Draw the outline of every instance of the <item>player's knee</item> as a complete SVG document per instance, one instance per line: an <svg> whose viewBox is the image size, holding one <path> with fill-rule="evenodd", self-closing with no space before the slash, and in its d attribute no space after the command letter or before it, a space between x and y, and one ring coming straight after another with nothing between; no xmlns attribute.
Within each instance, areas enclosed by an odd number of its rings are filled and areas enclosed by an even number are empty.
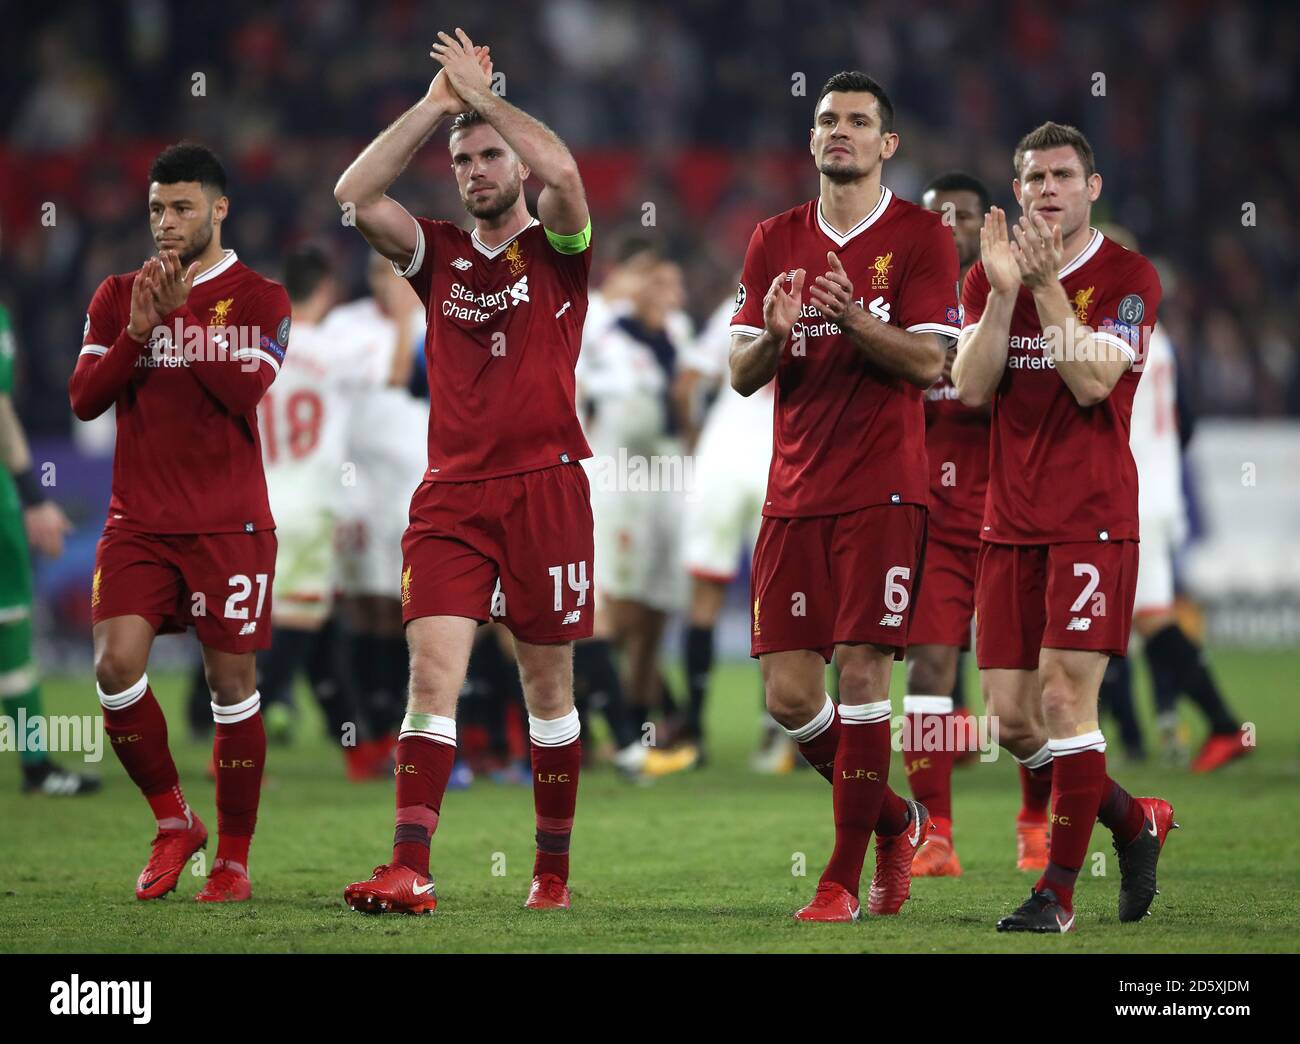
<svg viewBox="0 0 1300 1044"><path fill-rule="evenodd" d="M839 692L842 700L850 704L857 704L875 702L888 698L889 678L892 671L892 661L872 659L854 660L841 665L839 680Z"/></svg>
<svg viewBox="0 0 1300 1044"><path fill-rule="evenodd" d="M250 666L237 669L228 668L210 669L205 672L205 677L213 702L221 706L227 706L247 700L256 689L256 670Z"/></svg>
<svg viewBox="0 0 1300 1044"><path fill-rule="evenodd" d="M952 682L948 681L937 658L927 652L917 654L914 659L910 653L907 668L907 690L909 694L945 696L952 691Z"/></svg>
<svg viewBox="0 0 1300 1044"><path fill-rule="evenodd" d="M446 662L434 653L412 651L409 672L408 708L414 713L447 714L454 709L463 678L455 676Z"/></svg>
<svg viewBox="0 0 1300 1044"><path fill-rule="evenodd" d="M768 679L765 688L767 711L776 722L787 729L797 728L807 723L821 708L825 700L825 693L820 689L813 691L794 683L792 679L777 675Z"/></svg>
<svg viewBox="0 0 1300 1044"><path fill-rule="evenodd" d="M107 647L98 652L95 663L95 673L98 686L104 693L112 695L123 692L139 681L144 672L144 664L141 659L115 647Z"/></svg>

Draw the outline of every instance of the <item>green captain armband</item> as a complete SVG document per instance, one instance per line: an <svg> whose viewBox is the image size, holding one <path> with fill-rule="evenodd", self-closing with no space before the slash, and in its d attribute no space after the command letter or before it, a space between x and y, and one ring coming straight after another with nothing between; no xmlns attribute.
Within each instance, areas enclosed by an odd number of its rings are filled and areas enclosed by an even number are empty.
<svg viewBox="0 0 1300 1044"><path fill-rule="evenodd" d="M559 234L543 226L545 234L552 247L562 254L579 254L585 251L590 245L592 224L589 218L585 228L578 233L567 235Z"/></svg>

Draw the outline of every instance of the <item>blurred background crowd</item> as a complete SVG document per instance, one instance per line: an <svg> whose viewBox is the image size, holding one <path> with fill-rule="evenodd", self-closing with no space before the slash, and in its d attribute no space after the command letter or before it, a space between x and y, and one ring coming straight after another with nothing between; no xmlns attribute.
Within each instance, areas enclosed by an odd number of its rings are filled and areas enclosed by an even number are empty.
<svg viewBox="0 0 1300 1044"><path fill-rule="evenodd" d="M1196 2L1034 4L1024 0L957 5L901 0L847 6L840 0L661 3L555 0L485 5L317 0L270 5L244 0L199 4L123 0L119 3L5 4L0 95L0 294L14 313L19 349L16 401L29 433L66 438L72 424L66 393L87 301L106 273L134 269L149 251L143 172L160 145L187 136L216 148L233 177L226 241L253 267L274 274L287 247L307 238L330 244L359 290L365 261L361 238L342 227L331 186L362 143L420 97L436 67L426 54L435 28L461 25L491 49L508 98L547 121L577 153L591 196L599 270L623 231L650 234L684 267L688 312L701 321L730 293L753 224L815 193L814 172L803 145L816 92L828 74L859 67L884 83L893 96L902 145L884 180L907 199L939 171L964 168L993 186L995 201L1010 206L1011 150L1020 135L1046 118L1078 125L1092 140L1106 184L1096 218L1128 225L1161 268L1166 294L1161 317L1179 352L1193 407L1204 416L1300 416L1299 221L1291 201L1300 178L1300 136L1295 135L1300 14L1292 4ZM461 213L440 141L435 139L399 183L397 194L416 212L455 219Z"/></svg>

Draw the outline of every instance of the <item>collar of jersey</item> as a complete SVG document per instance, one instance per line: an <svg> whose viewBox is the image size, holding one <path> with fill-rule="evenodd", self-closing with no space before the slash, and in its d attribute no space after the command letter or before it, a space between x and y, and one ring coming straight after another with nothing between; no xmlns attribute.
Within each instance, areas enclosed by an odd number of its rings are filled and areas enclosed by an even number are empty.
<svg viewBox="0 0 1300 1044"><path fill-rule="evenodd" d="M837 246L842 247L877 221L887 208L892 197L892 191L883 185L880 198L871 212L845 233L839 232L826 220L822 212L820 196L817 202L816 214L819 227Z"/></svg>
<svg viewBox="0 0 1300 1044"><path fill-rule="evenodd" d="M222 259L215 265L195 278L193 286L216 277L227 270L237 262L237 257L234 249L225 249Z"/></svg>
<svg viewBox="0 0 1300 1044"><path fill-rule="evenodd" d="M538 223L537 218L531 218L529 222L514 235L507 240L493 248L489 248L481 242L476 228L471 233L471 238L474 248L489 259L495 258L503 251L520 235Z"/></svg>
<svg viewBox="0 0 1300 1044"><path fill-rule="evenodd" d="M1064 278L1079 269L1093 257L1101 247L1104 237L1096 228L1091 228L1092 235L1087 245L1072 261L1058 272L1058 280Z"/></svg>

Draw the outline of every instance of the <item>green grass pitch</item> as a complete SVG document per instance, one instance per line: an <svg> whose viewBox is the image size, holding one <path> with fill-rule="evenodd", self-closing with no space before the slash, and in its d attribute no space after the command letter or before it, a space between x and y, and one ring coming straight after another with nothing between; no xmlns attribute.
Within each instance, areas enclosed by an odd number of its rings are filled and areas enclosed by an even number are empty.
<svg viewBox="0 0 1300 1044"><path fill-rule="evenodd" d="M1110 768L1131 793L1163 795L1173 802L1183 829L1172 834L1161 863L1161 893L1144 923L1122 926L1116 919L1117 866L1104 828L1095 832L1091 852L1103 854L1105 876L1091 876L1091 859L1076 894L1077 932L1061 938L1002 936L992 929L997 918L1023 900L1032 879L1014 870L1015 765L1008 756L955 771L956 844L967 874L959 880L918 880L901 915L848 925L800 926L789 915L810 897L833 840L829 786L809 771L774 778L751 775L746 761L757 730L758 677L752 663L726 664L716 676L711 709L714 760L707 769L645 786L628 785L607 768L592 769L583 777L573 844L573 911L542 914L522 910L532 865L531 791L483 781L447 796L433 854L441 906L430 918L366 917L344 909L341 889L390 857L393 802L392 783L349 784L313 722L290 748L271 748L252 860L254 901L222 908L191 903L200 881L189 872L164 902L137 903L132 884L147 855L153 825L146 805L107 751L100 796L62 801L18 794L17 754L0 755L0 950L23 952L581 951L1012 952L1295 951L1300 940L1295 896L1300 855L1300 688L1300 652L1220 651L1210 655L1235 706L1257 727L1258 751L1212 776L1123 764L1112 745ZM155 687L173 723L173 748L187 795L216 837L212 786L202 771L210 750L185 742L178 712L182 680L160 675ZM96 712L93 684L85 678L51 678L44 686L48 713ZM898 755L890 773L896 789L905 786ZM806 858L806 877L793 875L799 852ZM895 676L895 706L901 707L901 669Z"/></svg>

